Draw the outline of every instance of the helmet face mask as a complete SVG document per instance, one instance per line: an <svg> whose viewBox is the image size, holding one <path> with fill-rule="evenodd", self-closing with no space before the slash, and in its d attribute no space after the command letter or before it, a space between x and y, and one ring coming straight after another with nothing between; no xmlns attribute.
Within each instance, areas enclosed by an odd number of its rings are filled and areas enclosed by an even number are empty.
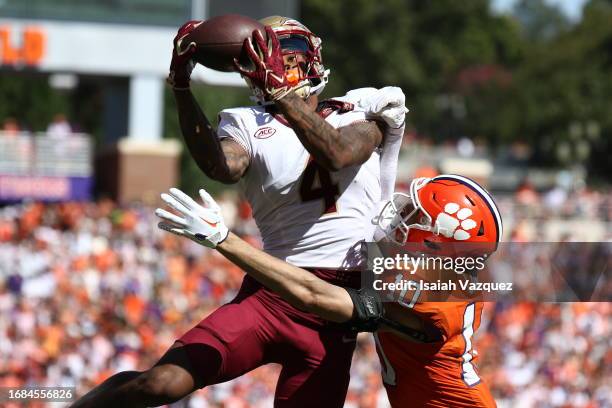
<svg viewBox="0 0 612 408"><path fill-rule="evenodd" d="M281 50L285 65L285 74L290 84L295 88L294 92L304 99L309 96L309 88L311 80L316 81L318 77L311 75L312 65L308 60L309 47L307 42L303 37L297 36L287 36L289 37L279 39Z"/></svg>
<svg viewBox="0 0 612 408"><path fill-rule="evenodd" d="M305 26L298 21L287 17L277 16L272 16L259 20L263 25L270 26L278 37L281 48L282 56L295 55L299 65L299 70L289 70L286 75L290 83L295 83L293 87L296 94L305 100L312 95L317 95L322 92L328 80L329 70L325 69L322 62L321 47L321 39L316 36ZM249 84L254 94L254 99L261 104L267 104L272 103L265 99L260 91Z"/></svg>
<svg viewBox="0 0 612 408"><path fill-rule="evenodd" d="M404 193L397 192L393 194L392 199L385 204L380 213L375 219L377 225L380 230L384 232L385 237L384 240L392 242L398 245L403 245L405 242L407 237L404 233L405 229L401 227L403 222L401 216L402 211L407 205L412 203L410 196Z"/></svg>
<svg viewBox="0 0 612 408"><path fill-rule="evenodd" d="M383 231L387 231L386 238L390 241L400 246L406 244L411 229L417 229L425 231L431 231L431 217L419 207L412 198L412 196L401 192L396 192L390 201L386 204L377 220L378 225Z"/></svg>
<svg viewBox="0 0 612 408"><path fill-rule="evenodd" d="M413 241L409 240L411 231L417 230L428 232L435 234L431 215L420 205L417 194L393 193L393 199L386 204L378 220L378 226L383 230L389 231L386 235L388 240L400 246Z"/></svg>

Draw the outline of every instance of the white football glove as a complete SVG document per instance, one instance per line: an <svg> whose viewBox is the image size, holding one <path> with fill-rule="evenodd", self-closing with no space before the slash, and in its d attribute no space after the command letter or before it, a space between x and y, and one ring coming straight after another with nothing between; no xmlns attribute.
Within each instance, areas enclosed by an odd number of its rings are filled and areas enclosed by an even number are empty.
<svg viewBox="0 0 612 408"><path fill-rule="evenodd" d="M402 90L398 87L385 87L372 94L360 100L358 104L366 111L366 115L384 120L387 125L391 128L397 129L403 126L405 121L405 116L408 110L405 105L405 96Z"/></svg>
<svg viewBox="0 0 612 408"><path fill-rule="evenodd" d="M205 206L199 204L185 193L176 188L171 188L168 195L165 193L161 194L161 199L180 215L175 214L160 208L156 209L155 214L163 220L157 225L161 229L178 235L187 237L201 245L211 248L215 248L220 243L228 236L229 231L223 220L220 207L210 195L204 189L200 189L199 192Z"/></svg>

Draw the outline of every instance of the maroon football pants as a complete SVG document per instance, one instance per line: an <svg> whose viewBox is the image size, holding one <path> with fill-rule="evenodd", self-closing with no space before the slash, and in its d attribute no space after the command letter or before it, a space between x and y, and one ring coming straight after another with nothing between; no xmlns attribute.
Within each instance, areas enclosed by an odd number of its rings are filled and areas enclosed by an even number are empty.
<svg viewBox="0 0 612 408"><path fill-rule="evenodd" d="M349 372L355 344L356 333L325 322L317 317L294 308L274 294L263 288L251 290L247 281L234 301L219 308L182 336L178 341L182 342L203 387L233 379L267 363L279 363L282 367L275 394L275 407L313 407L322 408L343 406L349 381Z"/></svg>

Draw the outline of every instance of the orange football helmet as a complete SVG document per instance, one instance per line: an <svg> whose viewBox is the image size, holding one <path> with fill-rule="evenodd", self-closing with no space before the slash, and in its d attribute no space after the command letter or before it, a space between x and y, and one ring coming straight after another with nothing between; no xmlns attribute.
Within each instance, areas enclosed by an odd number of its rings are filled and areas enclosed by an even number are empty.
<svg viewBox="0 0 612 408"><path fill-rule="evenodd" d="M399 245L410 243L422 243L435 246L440 243L472 242L486 244L487 253L495 252L503 234L502 220L498 209L491 195L481 186L469 178L457 175L440 175L433 178L418 178L411 181L410 194L394 193L392 200L387 203L376 220L387 239Z"/></svg>

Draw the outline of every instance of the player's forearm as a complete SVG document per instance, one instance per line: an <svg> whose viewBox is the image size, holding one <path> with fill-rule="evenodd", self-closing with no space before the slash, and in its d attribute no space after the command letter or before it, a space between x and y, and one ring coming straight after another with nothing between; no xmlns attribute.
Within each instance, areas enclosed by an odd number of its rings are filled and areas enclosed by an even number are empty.
<svg viewBox="0 0 612 408"><path fill-rule="evenodd" d="M350 319L353 313L353 305L350 297L344 289L326 282L303 269L292 265L254 248L231 232L226 240L217 246L218 250L231 261L242 268L251 276L268 288L278 294L291 304L299 308L316 314L328 320L338 322L344 322Z"/></svg>
<svg viewBox="0 0 612 408"><path fill-rule="evenodd" d="M230 178L230 170L219 140L214 129L205 115L202 111L190 90L179 90L175 89L174 94L177 105L180 127L186 144L191 155L200 169L210 178L223 182L236 182Z"/></svg>
<svg viewBox="0 0 612 408"><path fill-rule="evenodd" d="M342 132L332 126L320 116L299 97L294 94L290 94L275 102L285 118L289 123L306 149L310 152L318 163L327 169L333 171L355 164L362 163L371 153L371 149L364 157L359 146L360 142L355 137L351 137L350 132Z"/></svg>

